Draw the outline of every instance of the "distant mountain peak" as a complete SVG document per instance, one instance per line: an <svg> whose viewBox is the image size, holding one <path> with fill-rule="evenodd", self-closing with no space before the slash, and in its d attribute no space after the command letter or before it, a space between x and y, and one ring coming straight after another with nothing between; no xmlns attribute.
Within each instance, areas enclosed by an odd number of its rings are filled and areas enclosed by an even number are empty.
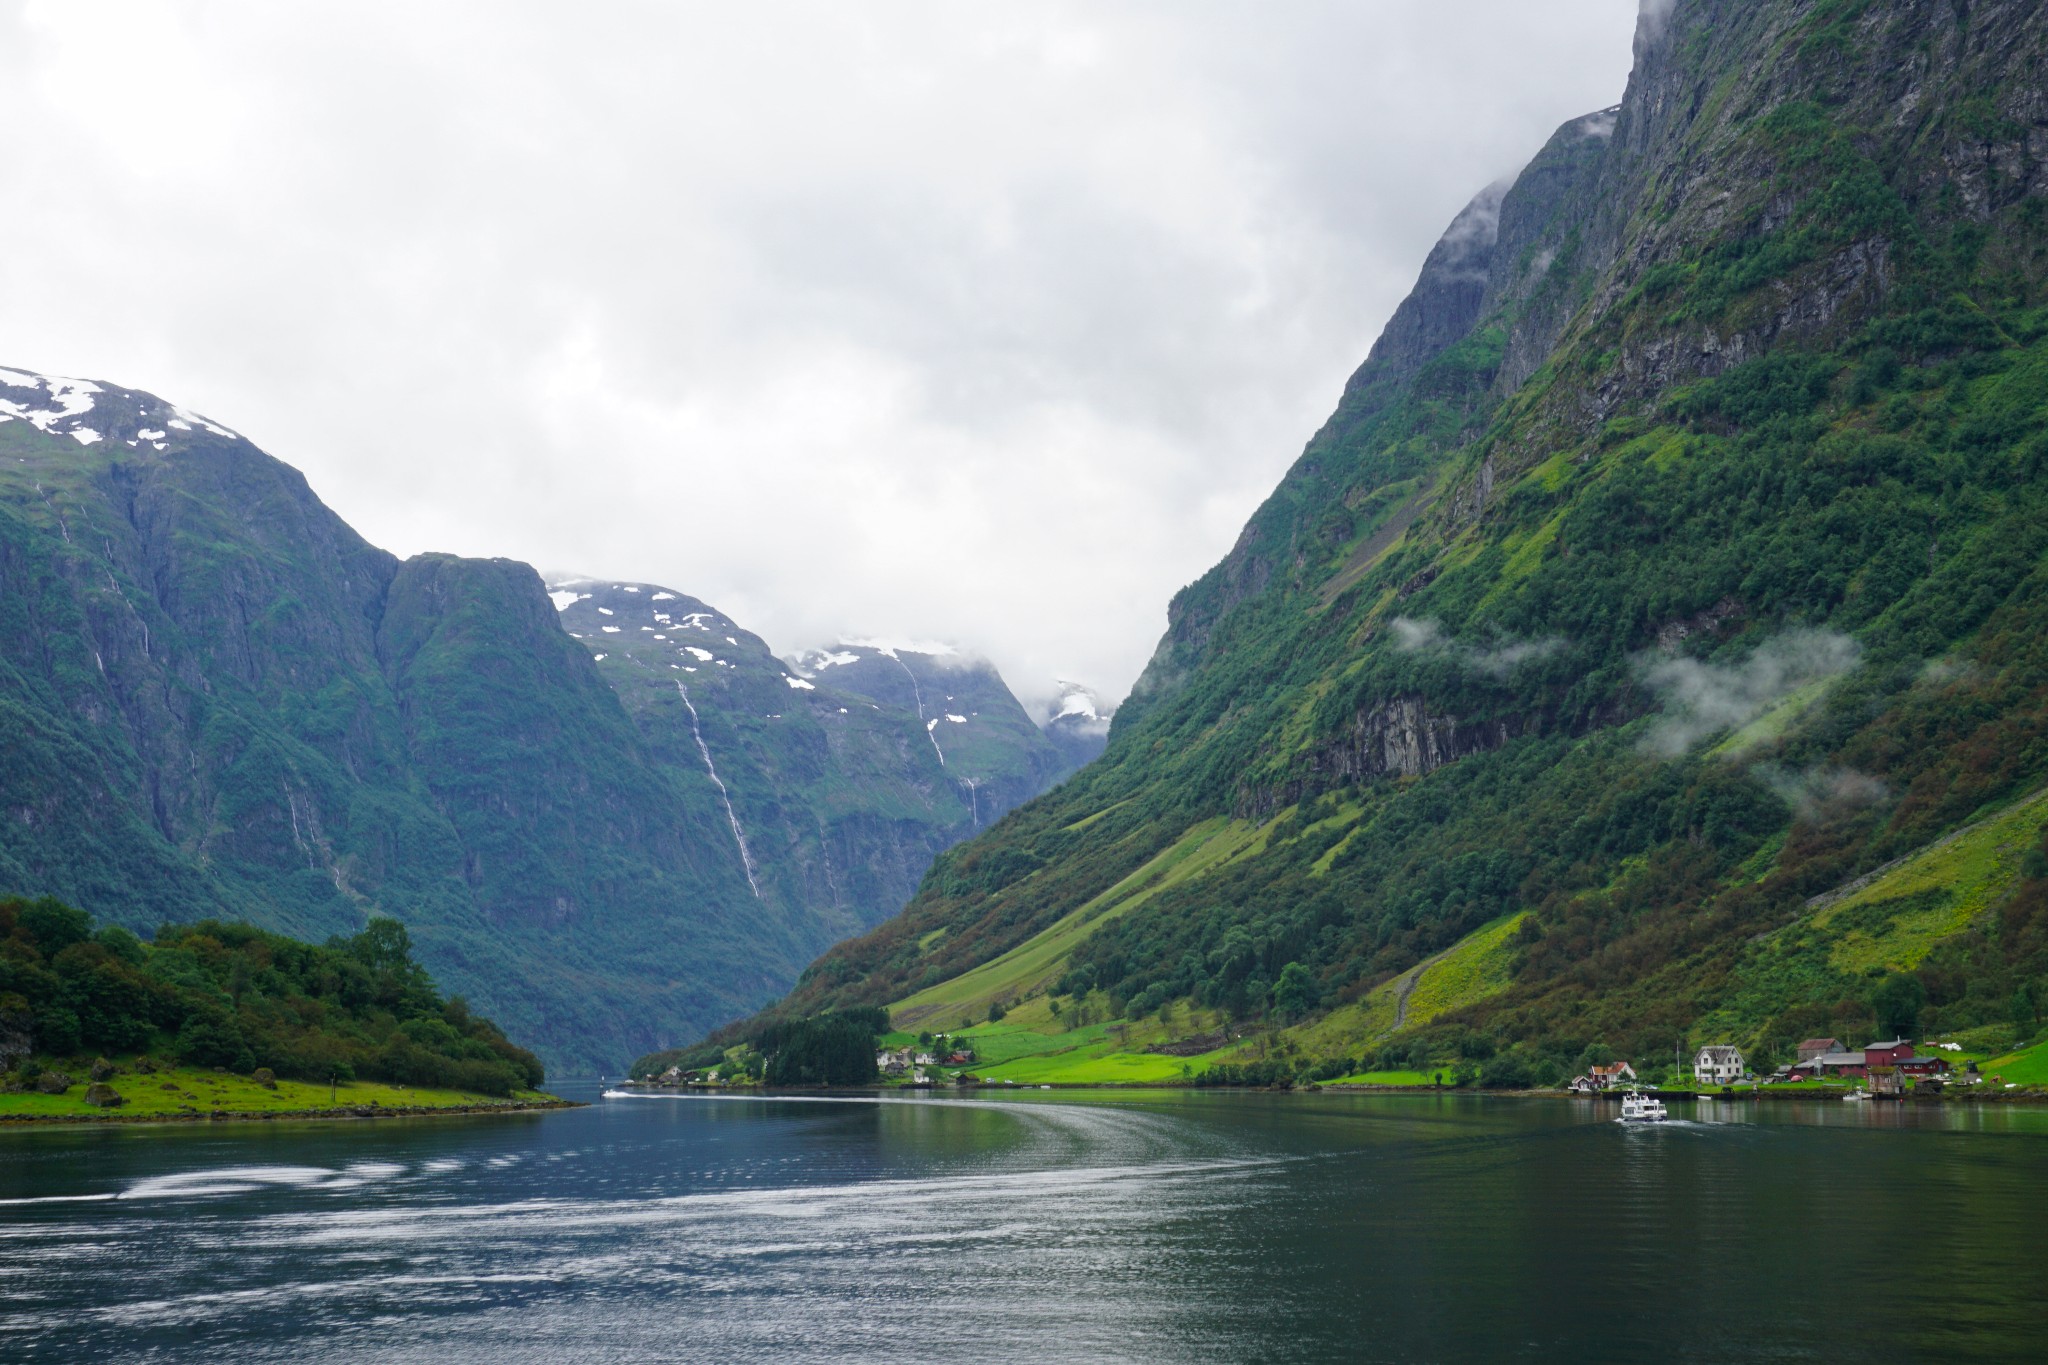
<svg viewBox="0 0 2048 1365"><path fill-rule="evenodd" d="M1057 684L1059 692L1048 705L1045 725L1067 722L1078 726L1097 722L1106 727L1115 709L1106 704L1097 692L1083 684L1061 678Z"/></svg>
<svg viewBox="0 0 2048 1365"><path fill-rule="evenodd" d="M85 447L107 440L118 440L135 449L147 444L159 452L166 449L172 433L202 431L232 440L243 440L240 434L185 408L150 395L88 380L50 375L10 368L0 368L0 423L22 420L45 434L69 436Z"/></svg>

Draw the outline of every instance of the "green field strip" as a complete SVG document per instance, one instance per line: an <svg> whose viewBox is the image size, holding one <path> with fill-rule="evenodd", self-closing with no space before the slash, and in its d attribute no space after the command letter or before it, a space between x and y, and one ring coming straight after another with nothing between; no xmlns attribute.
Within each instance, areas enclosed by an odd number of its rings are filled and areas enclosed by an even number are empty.
<svg viewBox="0 0 2048 1365"><path fill-rule="evenodd" d="M1137 907L1160 891L1214 867L1249 846L1259 829L1246 822L1216 817L1192 827L1172 845L1103 892L1015 948L959 976L931 986L890 1006L891 1018L904 1027L930 1019L985 1016L989 1006L1000 1000L1013 1000L1040 989L1057 978L1070 952L1099 927Z"/></svg>
<svg viewBox="0 0 2048 1365"><path fill-rule="evenodd" d="M219 1111L225 1114L269 1114L332 1109L343 1113L362 1107L399 1108L443 1108L530 1103L554 1098L537 1092L519 1092L511 1097L362 1081L335 1085L279 1079L269 1088L248 1077L196 1067L175 1067L142 1074L126 1069L109 1078L108 1083L126 1102L107 1109L87 1104L84 1068L72 1072L77 1081L62 1094L22 1093L0 1095L0 1120L39 1118L187 1118Z"/></svg>
<svg viewBox="0 0 2048 1365"><path fill-rule="evenodd" d="M1516 949L1516 936L1528 911L1509 914L1480 928L1424 967L1408 997L1402 1028L1416 1028L1444 1014L1499 994L1510 984Z"/></svg>
<svg viewBox="0 0 2048 1365"><path fill-rule="evenodd" d="M1969 826L1821 909L1805 923L1811 929L1834 932L1830 963L1838 969L1852 972L1877 967L1903 971L1917 966L1937 941L1961 930L2016 883L2025 852L2032 844L2043 817L2045 791L2036 793L2004 812Z"/></svg>

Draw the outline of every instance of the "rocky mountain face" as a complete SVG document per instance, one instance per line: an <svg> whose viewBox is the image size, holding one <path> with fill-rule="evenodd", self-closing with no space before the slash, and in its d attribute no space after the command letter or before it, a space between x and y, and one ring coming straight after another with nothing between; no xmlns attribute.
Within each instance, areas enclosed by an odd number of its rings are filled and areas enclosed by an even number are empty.
<svg viewBox="0 0 2048 1365"><path fill-rule="evenodd" d="M1521 173L1460 213L1326 422L1220 564L1173 599L1167 632L1097 762L987 835L945 854L906 914L816 964L783 1009L944 998L948 1010L1078 994L1132 1020L1171 1004L1262 1019L1284 971L1304 1046L1413 1045L1439 1058L1606 1043L1653 1052L1702 1027L1764 1046L1869 1016L1876 987L1924 994L1931 1016L1961 1027L2004 1017L1995 1003L2048 968L2028 889L2048 863L2014 853L1983 889L1890 902L1859 928L1810 926L1808 899L2009 808L2048 780L2048 301L2048 9L2014 0L1678 0L1646 6L1622 102L1564 124ZM1484 928L1491 985L1421 1026L1374 993Z"/></svg>
<svg viewBox="0 0 2048 1365"><path fill-rule="evenodd" d="M783 661L760 639L699 599L653 584L563 578L548 584L565 630L585 647L662 764L716 786L729 849L764 902L814 918L828 943L866 929L902 908L937 852L975 833L1067 774L1059 755L1026 715L993 666L940 646L839 645Z"/></svg>
<svg viewBox="0 0 2048 1365"><path fill-rule="evenodd" d="M894 644L884 641L855 641L799 655L794 662L816 685L858 696L915 718L926 734L931 755L968 805L970 827L976 831L994 823L1003 813L1056 783L1072 770L1054 744L1031 719L992 665L939 644Z"/></svg>
<svg viewBox="0 0 2048 1365"><path fill-rule="evenodd" d="M1035 728L1015 756L992 734L980 755L954 759L979 796L932 755L934 737L911 711L813 683L706 605L644 584L548 589L526 564L425 554L402 562L365 542L315 497L303 478L217 421L115 386L0 370L0 889L58 896L134 929L222 914L312 939L357 932L372 912L403 919L429 969L564 1071L599 1070L758 1006L824 947L899 908L936 852L1050 781L1058 762ZM992 674L977 680L970 713L1020 712Z"/></svg>

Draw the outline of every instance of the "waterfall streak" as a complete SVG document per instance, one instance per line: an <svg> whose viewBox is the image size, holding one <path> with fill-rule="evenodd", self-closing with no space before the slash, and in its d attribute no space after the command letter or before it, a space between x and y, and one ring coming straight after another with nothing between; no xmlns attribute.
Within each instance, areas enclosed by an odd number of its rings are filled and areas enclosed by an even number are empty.
<svg viewBox="0 0 2048 1365"><path fill-rule="evenodd" d="M926 733L936 752L942 767L946 766L946 760L943 750L936 739L934 725L926 720L924 713L920 687L914 674L900 658L895 659L911 682L920 723L925 726Z"/></svg>
<svg viewBox="0 0 2048 1365"><path fill-rule="evenodd" d="M751 856L727 789L717 773L711 754L702 736L698 715L685 685L678 681L676 686L689 714L694 738L711 780L717 788L731 827L749 885L758 900L762 898Z"/></svg>

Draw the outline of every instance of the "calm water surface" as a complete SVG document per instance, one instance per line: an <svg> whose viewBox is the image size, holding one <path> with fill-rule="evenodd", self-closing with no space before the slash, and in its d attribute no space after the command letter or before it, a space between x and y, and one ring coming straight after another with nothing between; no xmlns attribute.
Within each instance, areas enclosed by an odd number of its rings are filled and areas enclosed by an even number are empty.
<svg viewBox="0 0 2048 1365"><path fill-rule="evenodd" d="M1830 1104L1723 1105L1660 1130L1625 1130L1582 1101L1445 1098L1203 1094L1016 1094L994 1099L634 1097L545 1117L0 1132L0 1360L574 1362L711 1361L1877 1361L2048 1360L2048 1111Z"/></svg>

